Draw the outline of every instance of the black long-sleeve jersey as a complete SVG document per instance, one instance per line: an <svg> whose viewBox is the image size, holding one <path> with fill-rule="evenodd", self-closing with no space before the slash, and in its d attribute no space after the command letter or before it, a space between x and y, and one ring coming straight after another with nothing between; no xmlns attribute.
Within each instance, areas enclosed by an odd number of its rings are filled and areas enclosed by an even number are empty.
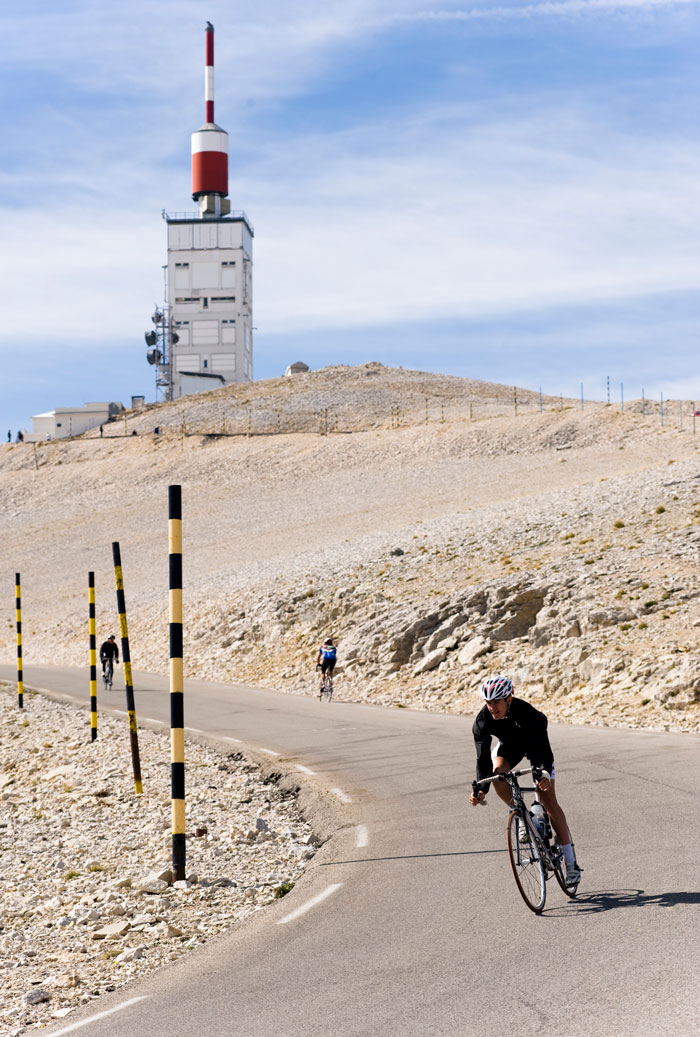
<svg viewBox="0 0 700 1037"><path fill-rule="evenodd" d="M114 658L117 663L119 660L119 649L117 643L107 640L102 645L100 649L100 659L102 660L106 658Z"/></svg>
<svg viewBox="0 0 700 1037"><path fill-rule="evenodd" d="M513 697L507 715L499 720L493 719L486 704L475 718L472 730L477 754L476 780L481 780L493 773L493 764L491 754L491 739L495 736L504 747L511 748L514 759L510 761L507 752L502 753L514 767L515 760L527 756L533 766L538 766L551 773L553 762L553 756L547 732L548 721L546 716L527 702ZM491 786L483 786L485 791Z"/></svg>

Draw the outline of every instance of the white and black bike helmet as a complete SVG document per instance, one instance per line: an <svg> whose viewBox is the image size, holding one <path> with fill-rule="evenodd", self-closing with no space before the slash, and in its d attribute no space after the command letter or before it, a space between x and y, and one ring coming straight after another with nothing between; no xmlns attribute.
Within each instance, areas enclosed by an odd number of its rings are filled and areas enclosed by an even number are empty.
<svg viewBox="0 0 700 1037"><path fill-rule="evenodd" d="M494 677L488 678L482 683L480 691L481 696L484 700L489 701L498 699L507 698L512 695L513 691L512 681L504 675L497 675Z"/></svg>

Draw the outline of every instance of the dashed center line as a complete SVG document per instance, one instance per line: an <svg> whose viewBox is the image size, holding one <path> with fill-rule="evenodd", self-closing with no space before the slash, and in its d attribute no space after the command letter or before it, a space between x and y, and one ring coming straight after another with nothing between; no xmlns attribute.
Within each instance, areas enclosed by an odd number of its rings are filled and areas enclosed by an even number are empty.
<svg viewBox="0 0 700 1037"><path fill-rule="evenodd" d="M279 920L276 924L285 924L296 919L321 902L331 895L341 887L343 883L336 883L331 885L288 915Z"/></svg>
<svg viewBox="0 0 700 1037"><path fill-rule="evenodd" d="M57 1031L54 1031L52 1037L61 1037L61 1035L67 1034L92 1023L131 1006L148 998L144 996L140 996L131 999L115 1007L96 1014L86 1019L69 1025Z"/></svg>
<svg viewBox="0 0 700 1037"><path fill-rule="evenodd" d="M367 825L361 824L356 827L356 848L367 847L369 840L369 834Z"/></svg>
<svg viewBox="0 0 700 1037"><path fill-rule="evenodd" d="M334 788L330 791L335 795L344 803L351 803L352 801L351 797L347 795L344 791L339 788Z"/></svg>
<svg viewBox="0 0 700 1037"><path fill-rule="evenodd" d="M296 766L299 771L308 775L314 775L315 773L313 770L303 765L297 764Z"/></svg>

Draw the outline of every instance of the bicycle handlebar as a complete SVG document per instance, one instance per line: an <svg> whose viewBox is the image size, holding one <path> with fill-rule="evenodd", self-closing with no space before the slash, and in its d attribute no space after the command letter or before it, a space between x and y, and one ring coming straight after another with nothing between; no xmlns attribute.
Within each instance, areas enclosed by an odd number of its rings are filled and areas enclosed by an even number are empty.
<svg viewBox="0 0 700 1037"><path fill-rule="evenodd" d="M531 767L524 768L514 771L506 772L503 774L495 774L484 779L474 781L472 784L475 789L481 786L491 783L489 782L506 780L510 777L515 777L527 774L532 773L536 782L545 777L551 781L549 773L542 768L530 766Z"/></svg>

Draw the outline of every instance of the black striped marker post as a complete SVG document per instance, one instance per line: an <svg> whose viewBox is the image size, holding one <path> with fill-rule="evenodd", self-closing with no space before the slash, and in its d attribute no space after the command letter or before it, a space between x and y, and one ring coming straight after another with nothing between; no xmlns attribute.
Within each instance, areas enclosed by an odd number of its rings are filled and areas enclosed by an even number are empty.
<svg viewBox="0 0 700 1037"><path fill-rule="evenodd" d="M143 791L141 775L137 727L135 711L132 671L131 667L125 601L122 569L119 542L113 542L113 554L122 650L122 660L126 692L126 699L129 722L132 762L134 778L135 792L140 795Z"/></svg>
<svg viewBox="0 0 700 1037"><path fill-rule="evenodd" d="M90 698L91 720L91 741L95 741L97 737L97 685L96 662L96 630L95 599L95 581L94 572L89 572L88 576L89 594L89 639L90 661Z"/></svg>
<svg viewBox="0 0 700 1037"><path fill-rule="evenodd" d="M182 562L182 522L181 485L171 485L168 489L169 529L169 601L171 756L172 853L173 881L185 881L186 873L184 717Z"/></svg>
<svg viewBox="0 0 700 1037"><path fill-rule="evenodd" d="M17 648L17 675L18 697L18 708L23 709L23 672L22 649L21 597L20 574L16 573L15 589L16 595L16 626Z"/></svg>

